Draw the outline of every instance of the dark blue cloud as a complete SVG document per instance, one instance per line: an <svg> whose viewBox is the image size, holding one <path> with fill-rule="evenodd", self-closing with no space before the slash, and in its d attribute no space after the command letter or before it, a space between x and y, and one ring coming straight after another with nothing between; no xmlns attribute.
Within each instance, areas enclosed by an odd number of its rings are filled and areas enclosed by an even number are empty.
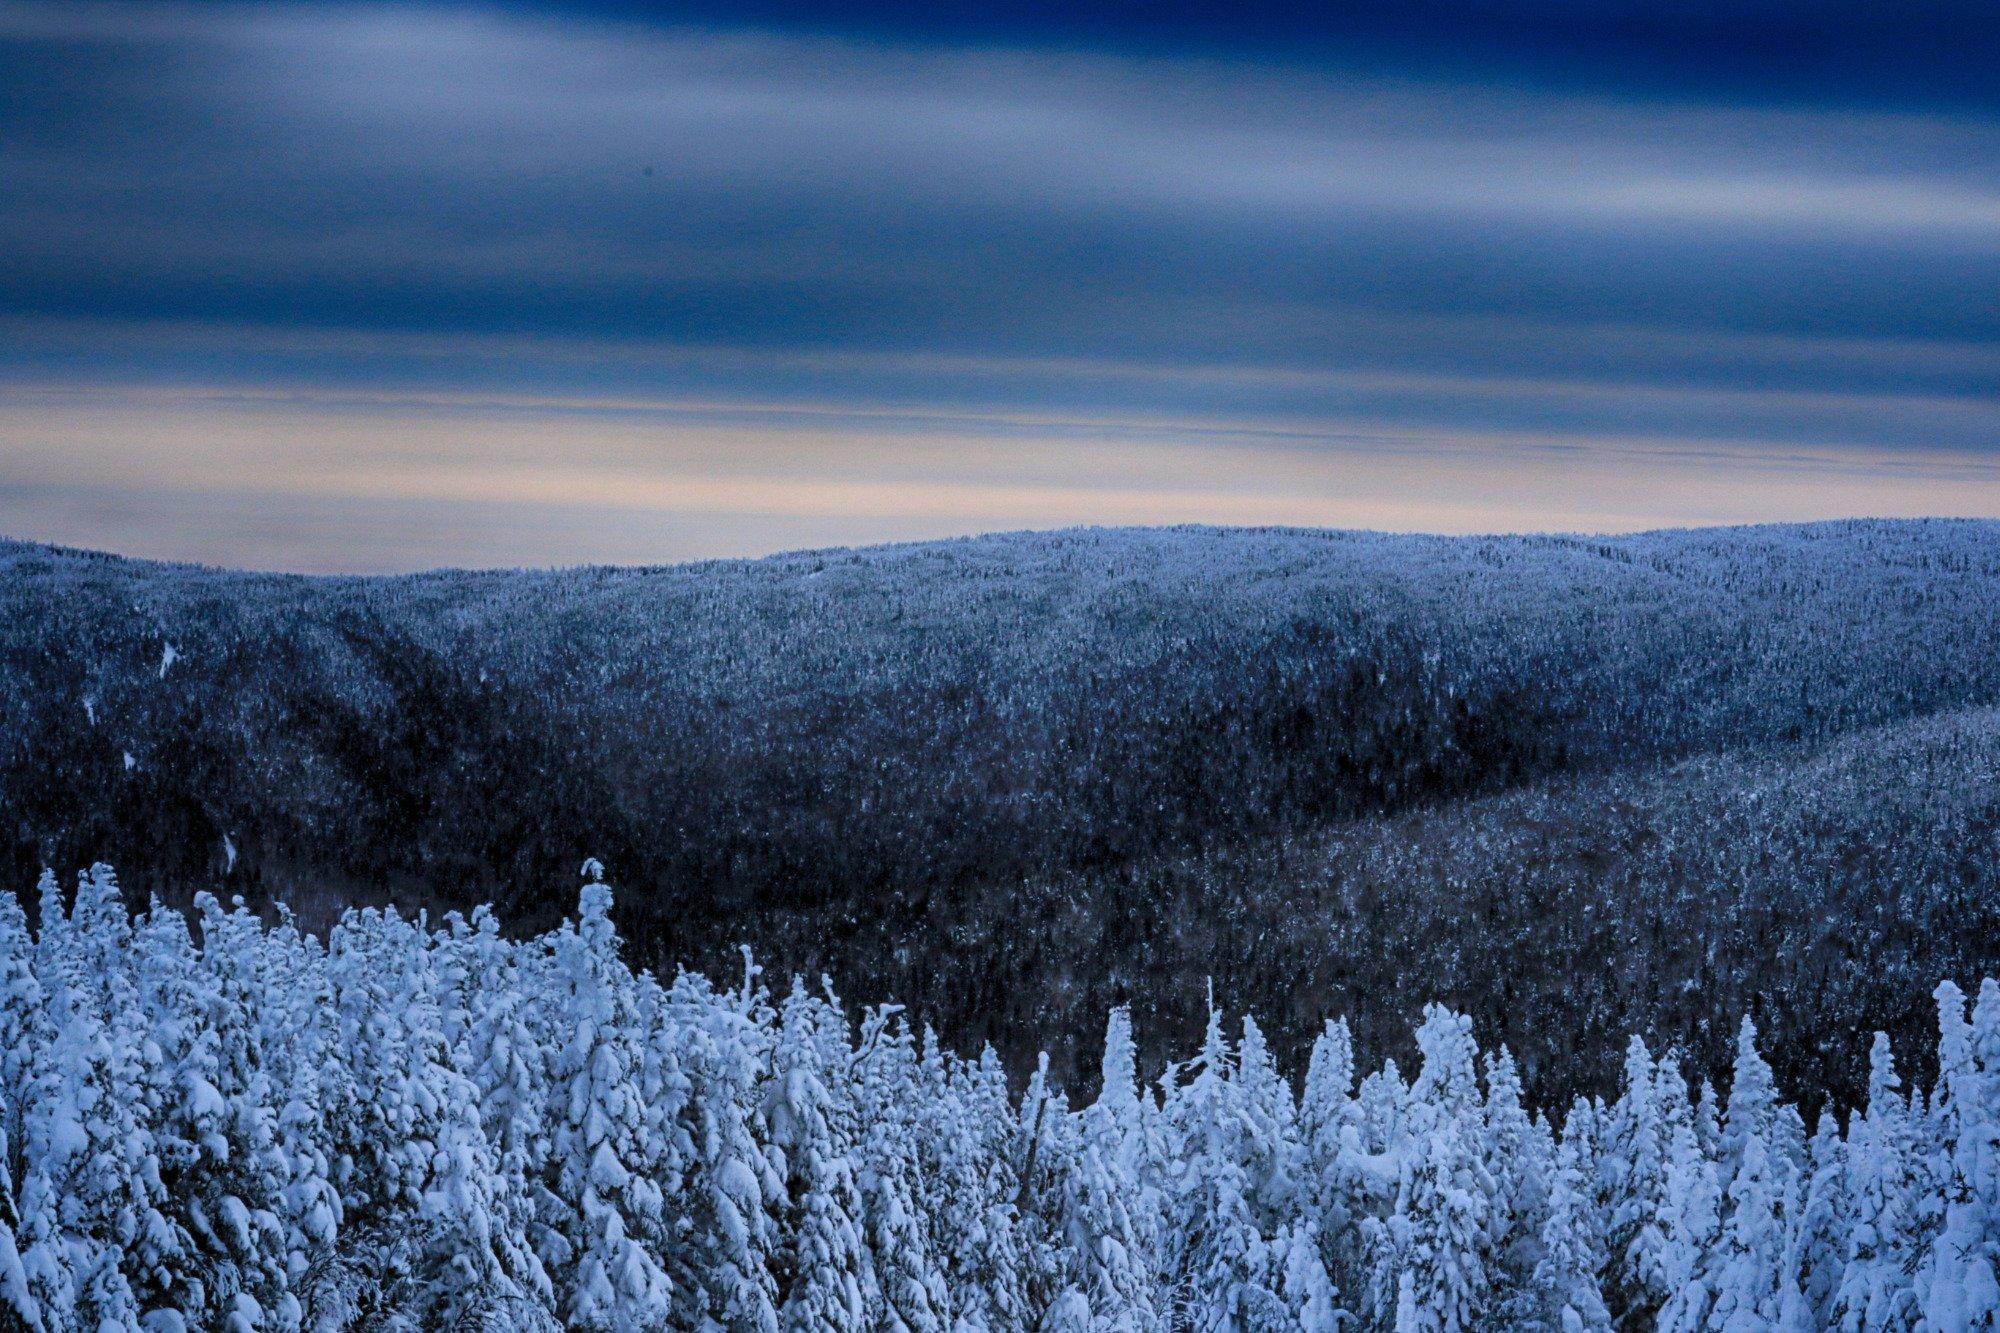
<svg viewBox="0 0 2000 1333"><path fill-rule="evenodd" d="M1925 0L1899 5L1870 0L1472 0L1239 0L1235 3L1160 3L1153 0L992 0L962 4L899 0L580 0L518 6L521 12L842 33L868 39L934 43L997 42L1158 53L1231 52L1374 69L1395 68L1451 77L1501 78L1548 87L1715 96L1742 101L1891 106L2000 105L2000 11L1982 0Z"/></svg>
<svg viewBox="0 0 2000 1333"><path fill-rule="evenodd" d="M0 369L13 381L92 378L689 393L876 404L1378 421L1399 426L1990 449L2000 419L2000 113L1991 104L1991 6L1768 5L1438 4L1317 6L798 6L110 6L0 3Z"/></svg>

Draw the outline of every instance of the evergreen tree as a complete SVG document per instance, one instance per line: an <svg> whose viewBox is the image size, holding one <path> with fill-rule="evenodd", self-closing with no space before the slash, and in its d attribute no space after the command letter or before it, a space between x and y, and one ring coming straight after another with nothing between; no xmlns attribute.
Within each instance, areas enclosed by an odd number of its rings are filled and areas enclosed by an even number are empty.
<svg viewBox="0 0 2000 1333"><path fill-rule="evenodd" d="M1909 1122L1909 1104L1903 1096L1887 1035L1877 1032L1871 1048L1868 1102L1864 1112L1851 1120L1844 1156L1848 1226L1841 1275L1828 1323L1851 1333L1912 1329L1920 1317L1911 1278L1919 1249L1913 1207L1915 1188L1914 1139Z"/></svg>
<svg viewBox="0 0 2000 1333"><path fill-rule="evenodd" d="M1719 1171L1725 1190L1731 1187L1749 1141L1761 1138L1768 1157L1772 1147L1774 1125L1778 1111L1777 1098L1771 1069L1757 1048L1755 1023L1746 1015L1741 1021L1737 1037L1735 1063L1730 1092L1721 1125L1719 1149ZM1766 1161L1767 1171L1775 1164Z"/></svg>
<svg viewBox="0 0 2000 1333"><path fill-rule="evenodd" d="M1588 1160L1587 1106L1581 1104L1571 1112L1553 1161L1548 1184L1547 1212L1540 1238L1542 1249L1529 1283L1548 1327L1561 1333L1607 1333L1612 1324L1598 1285L1598 1274L1604 1262L1601 1230L1586 1169Z"/></svg>
<svg viewBox="0 0 2000 1333"><path fill-rule="evenodd" d="M1367 1152L1362 1140L1362 1111L1355 1093L1355 1066L1351 1031L1343 1018L1327 1022L1312 1049L1300 1102L1299 1125L1308 1197L1305 1205L1320 1251L1321 1265L1340 1300L1352 1307L1364 1294L1369 1273L1364 1224L1383 1215L1382 1192L1374 1187L1380 1173L1366 1169Z"/></svg>
<svg viewBox="0 0 2000 1333"><path fill-rule="evenodd" d="M853 1064L857 1111L864 1126L860 1153L866 1236L881 1287L885 1325L912 1333L948 1327L951 1308L949 1285L924 1219L942 1203L927 1188L925 1167L918 1148L938 1107L923 1082L915 1039L892 1006L880 1006L864 1016L859 1056Z"/></svg>
<svg viewBox="0 0 2000 1333"><path fill-rule="evenodd" d="M1222 1013L1211 1004L1204 1045L1185 1080L1172 1087L1164 1112L1172 1164L1166 1211L1168 1283L1176 1318L1187 1328L1205 1331L1231 1329L1264 1330L1284 1328L1291 1315L1278 1289L1280 1276L1258 1227L1246 1143L1250 1114L1243 1084L1232 1079L1234 1055L1222 1031Z"/></svg>
<svg viewBox="0 0 2000 1333"><path fill-rule="evenodd" d="M1375 1303L1378 1310L1393 1310L1397 1330L1436 1330L1447 1333L1484 1326L1492 1294L1493 1260L1490 1248L1497 1187L1486 1170L1481 1145L1483 1120L1469 1019L1433 1004L1416 1036L1424 1062L1410 1094L1409 1133L1394 1209L1386 1224L1375 1262Z"/></svg>
<svg viewBox="0 0 2000 1333"><path fill-rule="evenodd" d="M1535 1265L1548 1207L1548 1176L1554 1151L1545 1127L1538 1125L1525 1109L1518 1069L1505 1048L1486 1061L1486 1094L1481 1141L1482 1166L1494 1189L1487 1244L1492 1257L1495 1309L1523 1309L1534 1303L1526 1288Z"/></svg>
<svg viewBox="0 0 2000 1333"><path fill-rule="evenodd" d="M339 1056L339 1030L329 984L326 954L316 939L302 934L288 911L280 909L278 926L267 934L258 963L259 987L253 1023L268 1069L276 1107L274 1134L280 1170L279 1197L288 1288L298 1300L300 1326L315 1329L337 1323L351 1304L335 1247L345 1206L332 1179L329 1129L323 1087L346 1085Z"/></svg>
<svg viewBox="0 0 2000 1333"><path fill-rule="evenodd" d="M20 1329L41 1333L43 1326L39 1303L32 1292L21 1257L17 1237L21 1221L15 1197L11 1168L13 1149L4 1129L0 1129L0 1164L0 1189L0 1333L19 1333Z"/></svg>
<svg viewBox="0 0 2000 1333"><path fill-rule="evenodd" d="M879 1300L875 1275L859 1219L864 1209L854 1171L854 1146L828 1089L830 1035L821 1031L830 1019L797 980L784 1004L778 1038L772 1053L773 1075L766 1085L764 1115L774 1152L773 1164L785 1186L781 1238L774 1262L781 1327L787 1330L860 1330L868 1327Z"/></svg>
<svg viewBox="0 0 2000 1333"><path fill-rule="evenodd" d="M1967 1025L1963 993L1947 980L1935 992L1940 1014L1939 1102L1933 1114L1944 1159L1939 1169L1944 1214L1918 1282L1925 1321L1934 1330L1985 1327L2000 1321L2000 1278L1996 1278L1995 1245L2000 1219L1995 1217L1996 1186L2000 1184L2000 1121L1996 1121L1992 1075L1982 1065L1978 1054L2000 1039L1979 1024ZM2000 1002L1981 1005L1974 1017L2000 1027Z"/></svg>
<svg viewBox="0 0 2000 1333"><path fill-rule="evenodd" d="M1662 1222L1669 1212L1669 1131L1662 1112L1659 1074L1643 1040L1634 1035L1627 1047L1623 1092L1610 1111L1599 1167L1599 1184L1609 1226L1610 1276L1607 1293L1615 1318L1642 1321L1653 1317L1673 1291L1666 1254L1669 1239Z"/></svg>
<svg viewBox="0 0 2000 1333"><path fill-rule="evenodd" d="M1676 1123L1667 1151L1665 1195L1659 1212L1663 1239L1661 1261L1666 1298L1659 1311L1658 1324L1663 1333L1705 1328L1718 1299L1717 1283L1725 1276L1716 1271L1724 1201L1716 1166L1702 1149L1693 1122Z"/></svg>
<svg viewBox="0 0 2000 1333"><path fill-rule="evenodd" d="M688 1153L685 1236L674 1252L682 1257L675 1278L678 1318L697 1323L706 1318L733 1330L776 1330L779 1298L775 1269L780 1241L777 1213L784 1200L784 1180L774 1166L762 1104L763 1084L771 1060L771 1012L747 959L743 988L732 996L712 990L704 977L683 973L675 978L656 1040L677 1040L681 1051L677 1063L690 1081L684 1107Z"/></svg>
<svg viewBox="0 0 2000 1333"><path fill-rule="evenodd" d="M1164 1223L1159 1181L1164 1152L1157 1124L1158 1108L1139 1085L1128 1009L1114 1009L1107 1022L1098 1099L1079 1116L1068 1231L1086 1250L1077 1284L1084 1299L1117 1327L1126 1322L1142 1328L1161 1316L1155 1305Z"/></svg>
<svg viewBox="0 0 2000 1333"><path fill-rule="evenodd" d="M1803 1192L1787 1227L1782 1290L1784 1302L1780 1320L1788 1329L1819 1329L1831 1326L1834 1300L1844 1271L1848 1222L1846 1146L1839 1134L1830 1111L1822 1111L1812 1140Z"/></svg>
<svg viewBox="0 0 2000 1333"><path fill-rule="evenodd" d="M549 1187L553 1151L547 1124L551 1113L550 1058L536 1031L533 1009L549 978L520 958L530 946L515 946L500 936L497 919L483 906L474 911L465 951L465 1023L462 1054L457 1057L474 1096L482 1132L493 1159L495 1229L508 1247L508 1268L517 1275L523 1299L544 1312L555 1305L554 1286L541 1257L552 1249L551 1227L560 1225L565 1209Z"/></svg>
<svg viewBox="0 0 2000 1333"><path fill-rule="evenodd" d="M199 1328L254 1327L262 1321L263 1307L256 1299L258 1288L271 1303L273 1274L263 1264L266 1240L257 1213L229 1188L238 1167L245 1167L246 1146L230 1138L234 1110L221 1089L221 1056L213 1019L220 998L212 996L213 976L201 967L183 917L154 901L132 938L139 998L149 1018L146 1052L145 1132L159 1158L164 1213L173 1241L173 1253L141 1296L146 1305Z"/></svg>
<svg viewBox="0 0 2000 1333"><path fill-rule="evenodd" d="M25 1112L26 1163L20 1198L22 1263L33 1298L51 1329L135 1327L142 1309L122 1264L151 1224L155 1191L150 1184L134 1100L117 1073L125 1063L91 1000L66 980L50 987L51 1038L38 1052Z"/></svg>
<svg viewBox="0 0 2000 1333"><path fill-rule="evenodd" d="M1711 1267L1713 1299L1707 1326L1727 1333L1776 1328L1782 1311L1781 1282L1784 1244L1779 1211L1778 1188L1764 1137L1752 1133L1743 1140L1729 1192L1729 1215Z"/></svg>
<svg viewBox="0 0 2000 1333"><path fill-rule="evenodd" d="M610 919L611 890L595 874L582 888L577 921L557 931L552 972L557 1030L568 1036L553 1065L552 1192L566 1211L561 1228L564 1244L541 1257L558 1284L564 1318L571 1327L617 1333L655 1327L666 1319L671 1303L671 1284L659 1257L666 1225L664 1197L647 1168L662 1155L659 1144L648 1142L648 1114L640 1088L643 1040L631 976L619 961L617 936Z"/></svg>
<svg viewBox="0 0 2000 1333"><path fill-rule="evenodd" d="M34 948L19 901L11 891L0 891L0 1329L9 1329L10 1319L16 1327L39 1331L43 1328L39 1305L31 1291L20 1253L21 1218L17 1198L25 1167L25 1116L34 1085L36 1052L47 1044L47 1013L33 965Z"/></svg>

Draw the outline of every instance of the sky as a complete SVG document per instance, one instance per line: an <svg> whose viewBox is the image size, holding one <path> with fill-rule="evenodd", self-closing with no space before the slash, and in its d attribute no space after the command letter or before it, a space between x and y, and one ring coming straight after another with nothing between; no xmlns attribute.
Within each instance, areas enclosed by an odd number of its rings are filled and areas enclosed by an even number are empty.
<svg viewBox="0 0 2000 1333"><path fill-rule="evenodd" d="M1434 531L1591 530L1869 515L2000 514L2000 4L1863 0L1355 0L1347 4L712 0L535 4L0 3L0 535L256 568L327 571L677 560L1073 523L1279 523Z"/></svg>

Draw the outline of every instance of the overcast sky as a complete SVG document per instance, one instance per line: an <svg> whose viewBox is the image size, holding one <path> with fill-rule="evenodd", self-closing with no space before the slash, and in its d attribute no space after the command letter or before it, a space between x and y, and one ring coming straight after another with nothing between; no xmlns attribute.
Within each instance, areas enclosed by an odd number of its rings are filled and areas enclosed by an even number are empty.
<svg viewBox="0 0 2000 1333"><path fill-rule="evenodd" d="M1405 0L1340 4L750 3L497 5L0 4L0 535L301 571L671 559L1003 528L1097 522L1273 522L1436 530L1605 529L1862 514L2000 514L2000 8L1990 3Z"/></svg>

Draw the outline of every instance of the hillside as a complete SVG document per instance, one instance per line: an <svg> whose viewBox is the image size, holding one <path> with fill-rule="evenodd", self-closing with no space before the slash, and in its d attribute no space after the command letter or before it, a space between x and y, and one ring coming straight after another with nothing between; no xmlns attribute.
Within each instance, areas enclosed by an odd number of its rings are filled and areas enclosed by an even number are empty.
<svg viewBox="0 0 2000 1333"><path fill-rule="evenodd" d="M955 1042L991 1037L1015 1060L1093 1028L1109 1002L1133 1000L1145 1051L1186 1048L1209 974L1234 1005L1272 1015L1280 1054L1296 1055L1310 1016L1344 1009L1364 1047L1394 1044L1421 997L1450 999L1518 1052L1534 1090L1553 1097L1605 1075L1602 1043L1629 1029L1688 1044L1701 1071L1726 1056L1721 1019L1751 1008L1800 1059L1779 1073L1796 1087L1856 1070L1855 1027L1909 1028L1934 977L1992 969L1994 705L2000 704L2000 525L1966 522L1854 523L1589 538L1452 539L1309 531L1180 529L1039 534L663 568L308 579L167 566L21 544L0 547L0 793L8 883L25 887L42 867L115 860L135 901L207 888L290 899L313 919L352 899L458 906L491 899L524 930L554 923L585 854L603 857L622 885L621 923L640 960L717 966L746 940L778 971L822 968L854 999L902 998ZM1535 1048L1530 1033L1560 1030L1580 1049Z"/></svg>

